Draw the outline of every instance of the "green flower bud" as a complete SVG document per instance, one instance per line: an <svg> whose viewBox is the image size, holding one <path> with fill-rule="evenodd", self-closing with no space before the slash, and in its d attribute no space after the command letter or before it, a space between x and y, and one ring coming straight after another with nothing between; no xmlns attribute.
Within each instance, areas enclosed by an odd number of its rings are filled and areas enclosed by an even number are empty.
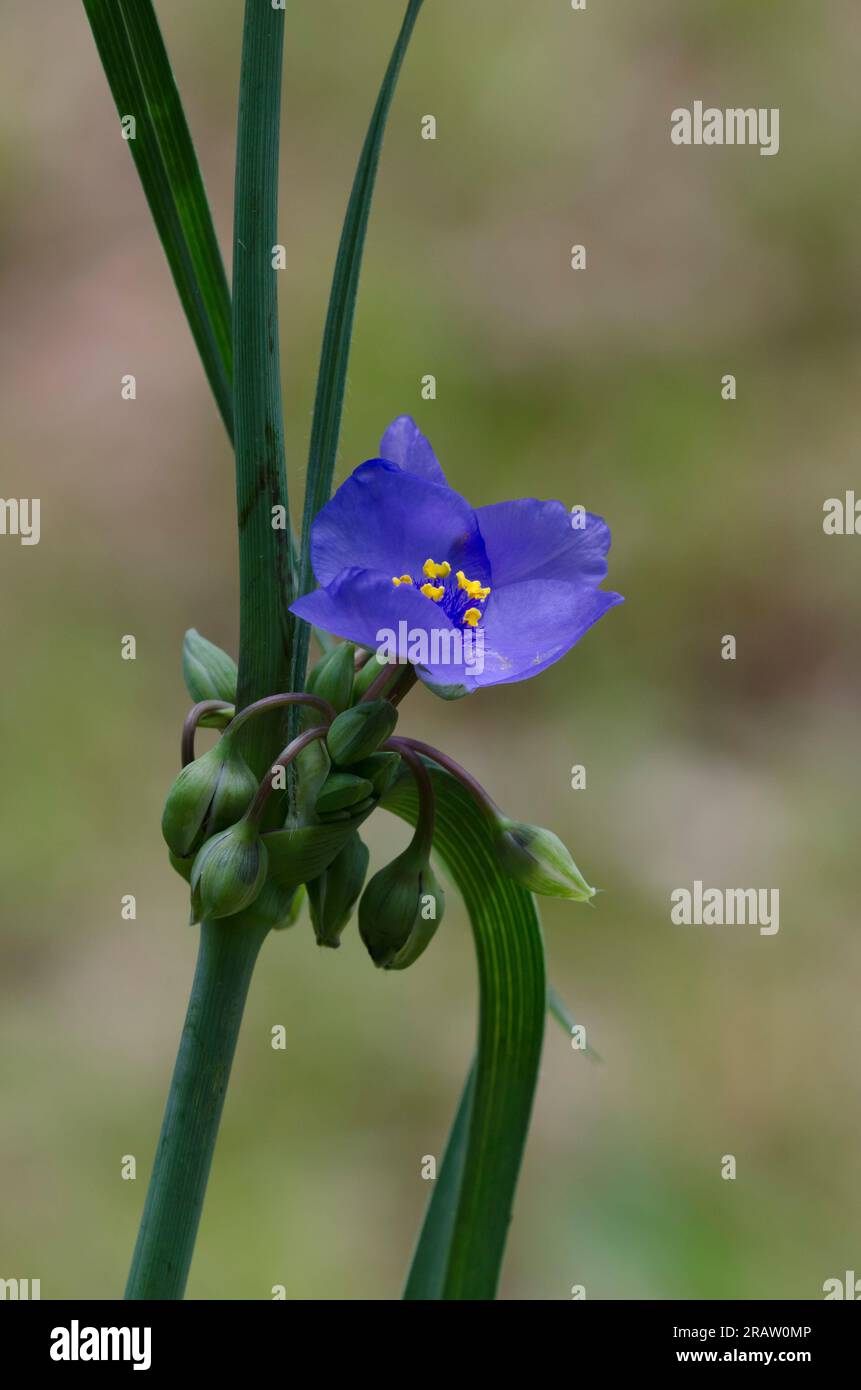
<svg viewBox="0 0 861 1390"><path fill-rule="evenodd" d="M435 933L444 913L444 894L427 860L421 857L412 846L372 877L363 893L359 907L359 927L361 937L376 966L388 969L403 969L414 963L426 948Z"/></svg>
<svg viewBox="0 0 861 1390"><path fill-rule="evenodd" d="M360 762L350 765L353 775L364 778L371 782L375 796L380 799L389 788L397 774L401 762L400 755L395 751L376 752Z"/></svg>
<svg viewBox="0 0 861 1390"><path fill-rule="evenodd" d="M181 860L193 854L209 836L233 824L245 813L257 789L257 780L228 736L223 736L216 745L182 770L174 782L167 797L162 820L162 832L169 849Z"/></svg>
<svg viewBox="0 0 861 1390"><path fill-rule="evenodd" d="M177 856L170 850L168 856L170 864L179 875L188 883L190 883L191 873L194 861L194 855L184 858Z"/></svg>
<svg viewBox="0 0 861 1390"><path fill-rule="evenodd" d="M199 634L195 628L186 632L183 645L183 673L188 691L195 702L214 699L235 703L237 683L237 664L224 652Z"/></svg>
<svg viewBox="0 0 861 1390"><path fill-rule="evenodd" d="M260 893L266 878L267 866L267 849L253 824L245 819L209 839L198 852L192 869L191 882L192 907L196 919L227 917L239 912L250 905Z"/></svg>
<svg viewBox="0 0 861 1390"><path fill-rule="evenodd" d="M358 703L374 681L388 667L391 674L390 680L386 684L384 693L388 693L394 685L402 676L406 668L404 664L381 662L374 652L355 675L352 696L354 704Z"/></svg>
<svg viewBox="0 0 861 1390"><path fill-rule="evenodd" d="M294 761L297 773L295 820L297 825L305 825L314 820L317 797L329 774L331 763L324 740L318 739L306 746L298 755ZM310 712L305 710L304 715L310 728Z"/></svg>
<svg viewBox="0 0 861 1390"><path fill-rule="evenodd" d="M320 816L320 823L327 825L350 822L354 828L378 805L377 798L370 796L364 800L344 809L326 813Z"/></svg>
<svg viewBox="0 0 861 1390"><path fill-rule="evenodd" d="M325 782L317 798L316 810L319 815L348 808L359 802L367 799L372 794L372 783L364 778L348 773L332 773Z"/></svg>
<svg viewBox="0 0 861 1390"><path fill-rule="evenodd" d="M334 948L340 946L340 937L352 915L366 876L370 853L356 832L352 832L346 844L322 875L308 882L307 886L310 914L318 945Z"/></svg>
<svg viewBox="0 0 861 1390"><path fill-rule="evenodd" d="M565 846L553 832L542 828L500 817L497 824L495 843L501 867L506 874L531 891L543 895L587 902L598 891L586 882Z"/></svg>
<svg viewBox="0 0 861 1390"><path fill-rule="evenodd" d="M370 756L392 733L397 722L397 710L384 698L359 704L339 715L330 726L326 741L329 754L333 762L342 766L347 766Z"/></svg>
<svg viewBox="0 0 861 1390"><path fill-rule="evenodd" d="M355 647L352 643L342 642L322 658L309 675L306 685L308 691L327 700L339 714L351 705L355 669L354 660Z"/></svg>

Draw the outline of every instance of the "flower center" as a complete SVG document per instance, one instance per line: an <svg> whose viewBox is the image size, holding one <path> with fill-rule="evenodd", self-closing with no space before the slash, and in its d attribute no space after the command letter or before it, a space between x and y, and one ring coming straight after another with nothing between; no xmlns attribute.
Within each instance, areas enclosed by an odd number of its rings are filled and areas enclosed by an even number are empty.
<svg viewBox="0 0 861 1390"><path fill-rule="evenodd" d="M483 617L483 610L475 605L477 601L483 604L491 592L491 587L482 585L479 580L470 580L461 569L453 577L449 561L439 563L430 558L425 561L422 570L423 582L419 583L409 574L392 577L392 583L396 588L403 584L411 585L416 584L422 594L434 602L440 603L443 610L452 622L475 628Z"/></svg>

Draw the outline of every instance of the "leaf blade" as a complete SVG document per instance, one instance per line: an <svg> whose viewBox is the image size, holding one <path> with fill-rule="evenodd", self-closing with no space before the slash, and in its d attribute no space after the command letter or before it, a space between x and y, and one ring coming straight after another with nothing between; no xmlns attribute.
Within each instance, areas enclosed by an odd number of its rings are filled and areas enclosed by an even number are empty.
<svg viewBox="0 0 861 1390"><path fill-rule="evenodd" d="M119 116L134 115L137 125L135 137L128 142L184 310L208 380L229 436L233 434L231 311L227 279L195 150L151 0L82 0Z"/></svg>
<svg viewBox="0 0 861 1390"><path fill-rule="evenodd" d="M463 897L474 933L480 985L479 1032L473 1082L468 1078L438 1181L445 1184L441 1197L435 1191L428 1208L405 1291L405 1299L491 1300L495 1295L532 1106L542 1048L547 997L542 935L533 897L498 873L489 830L468 794L450 775L428 764L437 800L435 848ZM417 804L412 781L402 777L383 800L386 807L414 824Z"/></svg>
<svg viewBox="0 0 861 1390"><path fill-rule="evenodd" d="M366 233L385 128L398 77L423 0L410 0L389 61L360 155L347 208L335 264L323 340L312 424L300 543L297 594L301 596L314 587L310 555L311 526L317 513L330 497L338 444L356 301ZM291 689L303 689L310 633L308 625L300 622L295 647Z"/></svg>

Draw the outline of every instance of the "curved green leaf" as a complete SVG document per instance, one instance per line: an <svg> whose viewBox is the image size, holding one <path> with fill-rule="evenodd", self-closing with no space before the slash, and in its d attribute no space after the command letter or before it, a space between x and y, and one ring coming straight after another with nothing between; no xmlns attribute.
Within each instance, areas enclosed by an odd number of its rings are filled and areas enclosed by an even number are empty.
<svg viewBox="0 0 861 1390"><path fill-rule="evenodd" d="M543 944L537 910L532 896L499 873L487 823L462 785L444 771L428 764L438 804L434 848L463 897L473 931L479 972L480 1008L477 1052L426 1216L404 1295L408 1299L488 1300L495 1296L540 1063L547 999ZM415 824L417 805L413 779L403 776L385 797L383 806Z"/></svg>
<svg viewBox="0 0 861 1390"><path fill-rule="evenodd" d="M135 138L128 141L201 360L229 435L233 433L231 326L230 298L225 271L194 147L151 0L82 0L119 115L135 117Z"/></svg>

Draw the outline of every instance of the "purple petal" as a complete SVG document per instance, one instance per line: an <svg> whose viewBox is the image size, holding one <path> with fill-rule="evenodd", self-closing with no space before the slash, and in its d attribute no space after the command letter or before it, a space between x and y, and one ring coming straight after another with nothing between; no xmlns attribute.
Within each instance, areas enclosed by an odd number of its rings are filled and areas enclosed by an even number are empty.
<svg viewBox="0 0 861 1390"><path fill-rule="evenodd" d="M435 483L446 485L446 478L429 442L409 415L402 415L392 422L384 434L380 443L380 458L397 464L404 470Z"/></svg>
<svg viewBox="0 0 861 1390"><path fill-rule="evenodd" d="M415 663L421 676L437 684L463 684L470 690L477 684L469 660L469 647L465 652L460 639L468 635L458 630L440 607L412 586L402 585L394 587L389 575L353 568L344 571L329 585L299 599L291 605L291 612L326 631L375 651L385 644L401 659Z"/></svg>
<svg viewBox="0 0 861 1390"><path fill-rule="evenodd" d="M491 579L485 550L475 514L467 502L447 486L429 482L385 460L371 460L358 467L317 515L312 528L312 562L317 581L326 587L345 569L358 568L381 572L389 579L406 573L417 579L426 560L448 561L454 570L463 569L468 577L486 583Z"/></svg>
<svg viewBox="0 0 861 1390"><path fill-rule="evenodd" d="M526 498L478 508L476 514L490 563L494 586L514 584L533 579L577 581L586 580L597 586L606 576L610 531L603 519L588 513L575 517L559 502ZM571 522L576 519L583 523L582 529L575 528Z"/></svg>
<svg viewBox="0 0 861 1390"><path fill-rule="evenodd" d="M481 627L484 631L484 672L476 678L480 686L518 681L536 675L564 655L609 608L623 601L621 596L613 592L594 589L589 585L572 584L557 580L530 580L496 589L487 604L486 615Z"/></svg>

